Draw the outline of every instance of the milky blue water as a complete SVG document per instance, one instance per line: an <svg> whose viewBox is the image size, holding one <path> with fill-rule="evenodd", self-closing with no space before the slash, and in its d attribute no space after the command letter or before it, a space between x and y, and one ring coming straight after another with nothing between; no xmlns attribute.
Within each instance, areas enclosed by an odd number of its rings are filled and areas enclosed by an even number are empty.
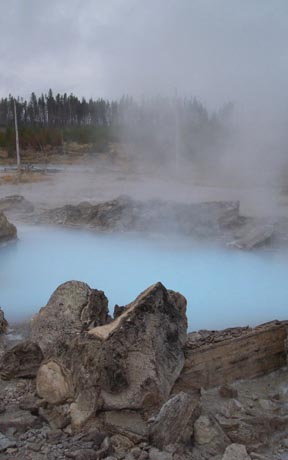
<svg viewBox="0 0 288 460"><path fill-rule="evenodd" d="M160 281L168 288L177 290L186 296L188 303L188 317L190 330L196 330L201 328L216 329L239 325L254 325L274 319L288 319L288 254L256 252L249 253L212 247L196 246L190 241L185 240L130 237L132 236L98 235L85 231L30 227L18 228L19 242L0 248L0 305L4 310L8 320L19 321L38 311L48 300L52 293L60 283L74 279L87 282L90 286L105 291L112 311L115 303L123 306L133 300L140 292L153 283Z"/></svg>

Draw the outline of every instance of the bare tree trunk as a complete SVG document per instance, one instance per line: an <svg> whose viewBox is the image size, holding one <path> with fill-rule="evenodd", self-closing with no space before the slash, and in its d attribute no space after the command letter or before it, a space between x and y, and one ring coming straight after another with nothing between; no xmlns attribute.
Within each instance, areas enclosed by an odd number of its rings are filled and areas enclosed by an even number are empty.
<svg viewBox="0 0 288 460"><path fill-rule="evenodd" d="M20 172L21 162L20 157L19 138L18 125L17 114L16 101L14 98L14 113L15 129L16 147L17 165L17 173L19 177Z"/></svg>
<svg viewBox="0 0 288 460"><path fill-rule="evenodd" d="M178 96L178 92L176 88L175 91L174 101L175 107L175 169L176 175L178 174L179 170L179 109Z"/></svg>

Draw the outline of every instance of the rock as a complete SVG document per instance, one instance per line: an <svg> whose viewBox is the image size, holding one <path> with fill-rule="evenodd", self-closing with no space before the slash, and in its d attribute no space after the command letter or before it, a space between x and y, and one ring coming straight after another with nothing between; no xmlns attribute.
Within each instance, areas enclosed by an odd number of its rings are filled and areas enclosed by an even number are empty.
<svg viewBox="0 0 288 460"><path fill-rule="evenodd" d="M279 404L268 399L264 399L260 398L258 401L259 406L265 411L275 411L279 410Z"/></svg>
<svg viewBox="0 0 288 460"><path fill-rule="evenodd" d="M5 318L4 313L1 307L0 308L0 334L5 334L7 332L8 324L7 320Z"/></svg>
<svg viewBox="0 0 288 460"><path fill-rule="evenodd" d="M46 401L51 404L57 404L64 403L72 394L73 390L68 371L61 365L55 361L50 360L42 365L38 371L37 375L36 384L37 392L40 398L42 398Z"/></svg>
<svg viewBox="0 0 288 460"><path fill-rule="evenodd" d="M30 412L21 410L14 407L8 407L4 414L0 414L0 428L1 432L7 433L12 427L18 432L23 433L29 429L34 428L41 427L42 423L39 417L33 416Z"/></svg>
<svg viewBox="0 0 288 460"><path fill-rule="evenodd" d="M99 456L98 456L96 451L92 449L79 449L71 451L68 453L66 453L66 457L71 458L78 460L99 460Z"/></svg>
<svg viewBox="0 0 288 460"><path fill-rule="evenodd" d="M130 452L134 458L135 459L137 460L140 456L142 452L142 451L139 447L136 447L132 448Z"/></svg>
<svg viewBox="0 0 288 460"><path fill-rule="evenodd" d="M107 433L98 431L100 430L92 430L81 432L73 436L72 441L72 442L76 442L80 440L83 443L91 442L93 443L93 447L99 449L101 446L103 442L107 437Z"/></svg>
<svg viewBox="0 0 288 460"><path fill-rule="evenodd" d="M33 212L34 208L34 206L21 195L12 195L2 198L0 198L0 211L9 211L11 210L16 211L20 211L24 213L31 212Z"/></svg>
<svg viewBox="0 0 288 460"><path fill-rule="evenodd" d="M28 449L33 451L34 452L38 452L40 451L42 446L40 446L42 445L34 442L31 443L27 443L27 447Z"/></svg>
<svg viewBox="0 0 288 460"><path fill-rule="evenodd" d="M95 402L96 396L99 392L89 389L91 390L83 390L78 396L75 402L70 405L70 412L72 427L77 430L84 426L87 421L95 414L96 406Z"/></svg>
<svg viewBox="0 0 288 460"><path fill-rule="evenodd" d="M30 412L33 415L38 415L39 409L37 402L37 398L35 396L29 395L31 396L24 397L21 401L19 405L19 407L21 410L25 410Z"/></svg>
<svg viewBox="0 0 288 460"><path fill-rule="evenodd" d="M120 434L116 434L111 437L111 444L115 451L119 454L123 454L123 456L125 455L126 451L128 451L134 447L134 443L127 437Z"/></svg>
<svg viewBox="0 0 288 460"><path fill-rule="evenodd" d="M112 455L114 451L109 438L107 436L103 441L101 445L100 449L96 450L91 448L84 448L72 450L66 453L66 457L70 458L74 458L78 460L100 460Z"/></svg>
<svg viewBox="0 0 288 460"><path fill-rule="evenodd" d="M114 307L114 311L113 316L114 320L118 318L125 310L125 307L124 306L120 306L116 304Z"/></svg>
<svg viewBox="0 0 288 460"><path fill-rule="evenodd" d="M261 224L252 222L247 223L249 224L243 226L240 230L238 230L235 236L235 240L229 243L228 246L237 248L238 249L245 249L250 250L256 247L262 246L266 244L271 240L274 230L274 226L266 224L266 225Z"/></svg>
<svg viewBox="0 0 288 460"><path fill-rule="evenodd" d="M109 432L115 432L123 435L127 438L133 441L138 442L141 440L146 439L147 435L147 425L139 412L126 410L119 411L105 411L103 415L104 419L104 425L105 429Z"/></svg>
<svg viewBox="0 0 288 460"><path fill-rule="evenodd" d="M219 433L217 429L208 416L204 415L201 415L196 421L194 425L194 439L196 443L200 445L207 444L211 443L213 441L217 438Z"/></svg>
<svg viewBox="0 0 288 460"><path fill-rule="evenodd" d="M66 351L70 344L71 340L74 336L90 326L106 324L109 319L108 306L108 301L103 292L91 288L85 283L77 281L69 281L59 286L52 295L49 300L47 305L41 309L39 313L33 317L31 325L31 336L34 341L39 344L45 356L56 356Z"/></svg>
<svg viewBox="0 0 288 460"><path fill-rule="evenodd" d="M284 438L286 439L282 439L282 446L287 449L288 449L288 438Z"/></svg>
<svg viewBox="0 0 288 460"><path fill-rule="evenodd" d="M244 445L238 444L232 444L226 448L224 455L222 459L223 460L251 460L251 458L247 453L246 447Z"/></svg>
<svg viewBox="0 0 288 460"><path fill-rule="evenodd" d="M6 217L3 212L0 211L0 244L17 238L17 230L15 226L11 223L10 223Z"/></svg>
<svg viewBox="0 0 288 460"><path fill-rule="evenodd" d="M251 460L271 460L266 456L255 452L251 452L250 454Z"/></svg>
<svg viewBox="0 0 288 460"><path fill-rule="evenodd" d="M180 373L184 363L184 355L182 349L186 339L187 320L186 315L186 299L180 294L167 290L160 282L149 288L138 296L135 301L128 305L124 313L110 324L93 329L87 333L90 337L101 341L100 351L98 355L97 366L103 404L103 409L110 410L145 408L147 410L157 407L168 398L172 387Z"/></svg>
<svg viewBox="0 0 288 460"><path fill-rule="evenodd" d="M49 423L50 427L54 430L59 429L63 430L62 429L69 425L71 421L69 411L69 405L64 405L60 406L57 406L45 408L40 408L39 411L39 415L40 415Z"/></svg>
<svg viewBox="0 0 288 460"><path fill-rule="evenodd" d="M200 414L200 407L198 401L196 401L188 394L181 392L181 393L171 398L164 404L152 423L149 426L149 437L151 444L161 449L165 448L168 445L178 443L182 441L189 441L192 435L194 423Z"/></svg>
<svg viewBox="0 0 288 460"><path fill-rule="evenodd" d="M16 440L6 436L2 433L0 431L0 452L4 452L5 450L9 448L17 446L16 445Z"/></svg>
<svg viewBox="0 0 288 460"><path fill-rule="evenodd" d="M227 385L222 385L219 389L219 395L224 398L237 398L238 396L238 394L237 390L230 385L226 384Z"/></svg>
<svg viewBox="0 0 288 460"><path fill-rule="evenodd" d="M29 340L16 345L9 350L1 357L0 362L0 375L2 379L23 378L31 378L35 377L41 363L43 359L43 355L41 350L39 346L35 343Z"/></svg>
<svg viewBox="0 0 288 460"><path fill-rule="evenodd" d="M130 414L127 419L140 416L134 410L142 409L145 414L151 415L168 397L176 379L179 375L184 363L183 345L185 344L187 323L186 314L186 300L182 295L166 289L161 283L157 283L146 290L133 302L127 306L124 313L110 324L97 327L77 336L66 344L67 348L56 363L55 358L42 364L37 376L37 390L39 395L56 405L69 397L71 387L74 391L74 399L72 408L72 424L84 421L89 412L106 411L103 417L105 423L119 425L117 419L124 417L126 411ZM54 370L51 375L51 385L47 385L48 380L45 376L51 366ZM49 338L50 328L47 328L48 339L44 336L40 344L45 344ZM73 294L75 286L75 282L71 284ZM69 288L69 283L66 283L65 290ZM56 368L57 379L53 373ZM143 423L139 420L135 426ZM120 416L116 411L122 411ZM51 341L51 353L53 345ZM67 298L62 301L68 302ZM141 427L141 437L143 432Z"/></svg>
<svg viewBox="0 0 288 460"><path fill-rule="evenodd" d="M173 456L172 454L168 452L164 452L159 450L155 448L151 448L149 451L149 456L150 460L173 460Z"/></svg>
<svg viewBox="0 0 288 460"><path fill-rule="evenodd" d="M145 202L137 201L125 196L121 196L113 200L98 204L82 203L78 205L68 205L52 210L46 211L38 218L42 222L56 223L61 225L86 226L103 231L134 231L172 232L204 238L219 236L228 228L239 223L239 202L217 202L182 204L157 200L149 200Z"/></svg>

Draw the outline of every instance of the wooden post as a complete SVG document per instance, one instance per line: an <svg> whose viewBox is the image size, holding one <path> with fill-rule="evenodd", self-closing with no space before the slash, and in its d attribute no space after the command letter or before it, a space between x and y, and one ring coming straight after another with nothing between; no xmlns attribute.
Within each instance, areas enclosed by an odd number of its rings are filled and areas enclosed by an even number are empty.
<svg viewBox="0 0 288 460"><path fill-rule="evenodd" d="M15 130L16 147L17 165L17 173L19 176L21 164L20 156L19 139L18 125L17 114L16 100L14 98L14 112Z"/></svg>

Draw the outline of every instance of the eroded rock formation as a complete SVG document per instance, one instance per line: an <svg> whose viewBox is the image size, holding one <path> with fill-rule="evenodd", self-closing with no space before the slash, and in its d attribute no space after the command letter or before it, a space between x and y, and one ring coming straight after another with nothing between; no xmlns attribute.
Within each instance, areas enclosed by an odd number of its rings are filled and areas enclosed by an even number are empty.
<svg viewBox="0 0 288 460"><path fill-rule="evenodd" d="M102 231L134 231L147 232L151 231L176 233L203 238L216 238L224 234L226 229L239 224L239 202L218 202L196 203L187 204L168 202L158 200L136 201L124 195L116 199L95 205L85 202L78 205L68 205L45 212L37 219L41 222L55 223L60 225L75 226L86 226Z"/></svg>
<svg viewBox="0 0 288 460"><path fill-rule="evenodd" d="M57 347L57 334L56 339L58 361L53 358L43 363L39 370L37 378L37 387L39 395L49 402L73 400L71 407L72 424L78 425L84 423L97 411L106 411L103 421L104 425L108 414L111 418L113 412L141 410L147 414L159 407L167 398L184 365L183 347L186 340L187 321L186 316L186 300L182 295L166 289L161 283L157 283L146 290L133 302L127 306L121 316L110 323L97 327L77 336L80 330L74 330L74 340L70 341L69 348ZM57 290L44 309L39 313L46 316L45 308L49 311L51 304L55 305L54 299L59 297ZM47 351L46 342L41 337L39 344ZM53 349L48 347L50 356ZM51 380L51 385L47 384Z"/></svg>

